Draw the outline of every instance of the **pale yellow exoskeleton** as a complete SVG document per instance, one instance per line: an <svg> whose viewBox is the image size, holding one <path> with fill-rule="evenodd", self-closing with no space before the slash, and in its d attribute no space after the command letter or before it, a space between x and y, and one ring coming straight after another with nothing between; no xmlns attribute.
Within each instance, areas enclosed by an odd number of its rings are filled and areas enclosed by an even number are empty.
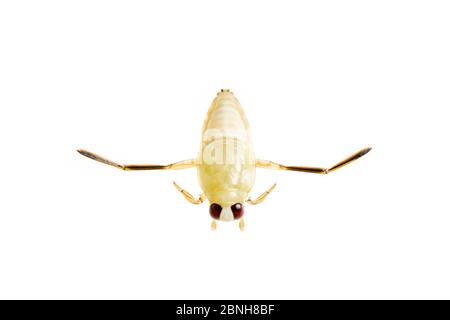
<svg viewBox="0 0 450 320"><path fill-rule="evenodd" d="M256 159L253 150L249 124L241 105L230 90L222 89L213 101L208 111L202 130L202 139L199 153L197 158L166 165L121 165L85 150L77 150L81 154L95 160L123 170L157 170L197 168L199 183L203 192L197 199L174 182L174 185L188 201L194 204L201 204L206 198L210 203L210 214L213 219L211 226L212 230L217 229L216 220L225 221L239 220L239 229L244 230L243 214L244 210L244 203L255 204L261 203L276 186L275 184L254 200L249 198L249 194L253 188L256 168L260 168L295 171L324 174L334 171L366 154L371 148L363 149L330 168L295 166L287 166L269 161Z"/></svg>

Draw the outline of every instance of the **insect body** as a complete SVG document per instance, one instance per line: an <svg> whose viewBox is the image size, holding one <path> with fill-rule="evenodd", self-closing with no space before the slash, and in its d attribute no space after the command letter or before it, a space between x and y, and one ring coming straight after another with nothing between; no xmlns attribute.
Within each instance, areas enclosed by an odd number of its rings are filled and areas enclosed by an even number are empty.
<svg viewBox="0 0 450 320"><path fill-rule="evenodd" d="M247 200L254 183L256 162L253 150L248 121L238 101L231 92L223 89L217 96L212 103L205 120L202 132L202 141L200 151L197 159L199 183L209 201L216 205L210 207L210 212L213 218L224 221L231 221L242 217L243 211L243 203Z"/></svg>
<svg viewBox="0 0 450 320"><path fill-rule="evenodd" d="M202 130L202 139L199 153L197 158L166 165L122 165L80 148L79 153L92 159L123 170L159 170L197 168L199 183L203 192L197 199L174 182L174 185L188 201L194 204L201 204L206 198L210 203L209 213L213 219L211 227L214 231L217 225L215 220L226 221L239 220L239 229L244 230L244 203L255 205L261 203L276 186L274 185L254 200L249 197L254 181L256 168L296 171L312 173L325 174L334 171L366 154L371 148L363 149L330 168L295 166L287 166L270 161L256 159L253 151L252 142L248 121L239 102L229 90L223 88L213 101L208 111Z"/></svg>

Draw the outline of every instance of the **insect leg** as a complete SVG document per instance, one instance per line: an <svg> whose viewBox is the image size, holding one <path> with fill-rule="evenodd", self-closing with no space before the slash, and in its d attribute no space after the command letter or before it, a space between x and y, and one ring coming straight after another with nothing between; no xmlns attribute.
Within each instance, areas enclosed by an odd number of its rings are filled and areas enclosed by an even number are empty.
<svg viewBox="0 0 450 320"><path fill-rule="evenodd" d="M244 231L245 227L244 219L242 217L239 222L239 227L241 231Z"/></svg>
<svg viewBox="0 0 450 320"><path fill-rule="evenodd" d="M263 193L258 197L254 200L251 200L250 198L245 201L248 203L254 205L256 205L260 203L265 200L265 199L273 190L276 186L276 182L272 187Z"/></svg>
<svg viewBox="0 0 450 320"><path fill-rule="evenodd" d="M299 166L287 166L270 161L264 160L257 160L255 165L259 168L282 170L295 171L312 173L321 174L327 174L336 170L354 161L368 153L372 149L369 147L359 151L345 159L336 164L330 168L311 167Z"/></svg>
<svg viewBox="0 0 450 320"><path fill-rule="evenodd" d="M194 198L190 193L183 189L174 181L173 183L177 190L181 192L185 198L186 199L193 204L201 204L205 199L205 195L203 194L200 195L198 199Z"/></svg>
<svg viewBox="0 0 450 320"><path fill-rule="evenodd" d="M215 220L212 220L211 225L211 230L214 231L216 230L217 226L217 224Z"/></svg>
<svg viewBox="0 0 450 320"><path fill-rule="evenodd" d="M190 159L166 165L143 164L137 165L136 164L122 165L98 155L83 149L79 149L78 152L82 155L89 158L94 160L126 171L131 170L167 170L171 169L175 170L180 169L185 169L195 167L196 164L194 159Z"/></svg>

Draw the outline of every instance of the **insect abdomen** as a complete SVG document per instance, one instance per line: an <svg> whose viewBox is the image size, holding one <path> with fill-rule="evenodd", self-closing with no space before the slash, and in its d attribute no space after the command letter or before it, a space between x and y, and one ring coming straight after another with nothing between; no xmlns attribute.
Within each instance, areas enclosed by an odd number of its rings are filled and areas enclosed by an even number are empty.
<svg viewBox="0 0 450 320"><path fill-rule="evenodd" d="M221 91L213 101L204 123L202 134L202 142L198 159L198 172L200 185L210 201L225 204L232 204L244 201L253 185L255 173L255 163L248 121L243 110L238 101L230 91Z"/></svg>

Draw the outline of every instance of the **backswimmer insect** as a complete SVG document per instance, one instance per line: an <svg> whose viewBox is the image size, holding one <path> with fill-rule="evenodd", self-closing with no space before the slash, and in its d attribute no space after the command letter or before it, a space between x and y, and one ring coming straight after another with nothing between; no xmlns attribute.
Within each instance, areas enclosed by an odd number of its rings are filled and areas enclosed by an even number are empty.
<svg viewBox="0 0 450 320"><path fill-rule="evenodd" d="M216 221L231 221L238 220L240 229L244 231L244 203L255 205L261 203L275 188L276 184L253 200L248 196L254 184L256 168L294 171L321 174L327 174L336 170L361 157L369 152L371 148L365 148L329 168L297 166L288 166L265 160L255 159L248 121L240 104L229 89L222 89L213 101L208 111L203 125L201 147L197 158L181 161L166 165L142 164L134 164L122 165L85 150L81 149L77 151L84 156L122 170L160 170L197 168L199 182L203 193L197 198L173 182L176 189L192 204L201 204L206 198L210 202L209 213L212 218L211 229L215 230L217 226Z"/></svg>

